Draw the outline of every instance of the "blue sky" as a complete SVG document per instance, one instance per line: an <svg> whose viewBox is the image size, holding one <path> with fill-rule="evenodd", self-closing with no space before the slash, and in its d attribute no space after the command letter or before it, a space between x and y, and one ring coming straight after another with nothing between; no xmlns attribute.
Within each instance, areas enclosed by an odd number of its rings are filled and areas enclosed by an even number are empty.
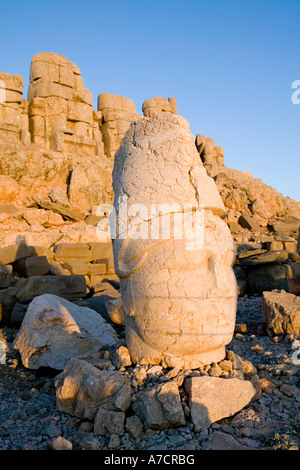
<svg viewBox="0 0 300 470"><path fill-rule="evenodd" d="M24 94L26 98L31 57L40 52L58 52L80 67L86 88L92 90L95 110L98 94L104 92L118 94L133 99L139 113L145 99L157 96L176 97L178 113L188 120L193 134L199 133L214 139L216 144L224 147L225 162L228 167L250 172L285 195L300 201L299 159L300 155L300 105L292 104L292 82L300 79L300 0L80 0L44 0L0 0L1 14L0 41L1 50L0 71L23 74L25 81Z"/></svg>

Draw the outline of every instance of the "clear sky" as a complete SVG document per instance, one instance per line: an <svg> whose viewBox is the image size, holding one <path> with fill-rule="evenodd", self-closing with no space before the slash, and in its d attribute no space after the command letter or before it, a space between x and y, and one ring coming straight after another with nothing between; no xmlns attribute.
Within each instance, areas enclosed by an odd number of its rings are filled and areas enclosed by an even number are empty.
<svg viewBox="0 0 300 470"><path fill-rule="evenodd" d="M96 110L98 94L105 92L121 95L133 99L139 113L145 100L156 96L175 97L179 114L188 119L193 135L199 133L214 139L216 144L225 147L225 162L228 167L250 172L285 195L300 201L300 105L292 104L292 82L300 79L300 0L76 0L0 0L0 44L1 48L0 71L23 74L25 81L24 94L26 98L31 57L40 52L58 52L79 66L86 86L92 93Z"/></svg>

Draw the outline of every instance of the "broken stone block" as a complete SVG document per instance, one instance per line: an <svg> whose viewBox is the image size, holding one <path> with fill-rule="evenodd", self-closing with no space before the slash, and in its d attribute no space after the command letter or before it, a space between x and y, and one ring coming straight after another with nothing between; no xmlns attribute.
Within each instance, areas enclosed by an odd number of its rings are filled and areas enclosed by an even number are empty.
<svg viewBox="0 0 300 470"><path fill-rule="evenodd" d="M28 306L28 304L24 304L17 302L16 302L13 307L11 312L10 319L10 323L13 325L21 325L22 322L25 316Z"/></svg>
<svg viewBox="0 0 300 470"><path fill-rule="evenodd" d="M260 226L252 216L247 214L248 213L244 213L240 216L239 221L239 222L242 227L252 231L259 232L261 231L261 227Z"/></svg>
<svg viewBox="0 0 300 470"><path fill-rule="evenodd" d="M0 264L4 265L11 264L16 261L23 258L30 257L31 255L31 248L28 246L24 244L19 244L21 245L13 245L5 247L1 247L0 250Z"/></svg>
<svg viewBox="0 0 300 470"><path fill-rule="evenodd" d="M57 213L48 210L32 208L24 211L22 215L29 225L33 225L37 224L41 225L46 228L54 226L60 226L64 224L64 221L61 215Z"/></svg>
<svg viewBox="0 0 300 470"><path fill-rule="evenodd" d="M181 426L185 426L185 415L180 400L179 392L177 384L174 382L169 382L154 386L137 393L136 396L136 400L133 404L133 408L135 412L139 417L146 427L156 430Z"/></svg>
<svg viewBox="0 0 300 470"><path fill-rule="evenodd" d="M133 439L136 439L143 431L143 425L140 419L135 415L126 418L125 427L125 429Z"/></svg>
<svg viewBox="0 0 300 470"><path fill-rule="evenodd" d="M38 203L41 208L49 210L59 214L65 219L75 221L82 221L85 219L85 215L78 211L70 208L60 203L55 203L48 201L39 201Z"/></svg>
<svg viewBox="0 0 300 470"><path fill-rule="evenodd" d="M20 329L14 343L14 348L20 352L23 365L34 370L44 366L59 370L63 369L71 358L86 354L95 352L104 347L111 347L117 340L117 336L113 328L95 311L85 307L81 307L57 296L49 294L45 294L35 298L29 305Z"/></svg>
<svg viewBox="0 0 300 470"><path fill-rule="evenodd" d="M124 346L119 346L114 353L112 359L113 364L117 370L118 369L124 370L124 369L132 364L130 356L128 349Z"/></svg>
<svg viewBox="0 0 300 470"><path fill-rule="evenodd" d="M45 276L33 276L27 279L20 280L14 287L18 301L22 303L30 303L34 298L43 294L50 294L57 295L68 300L75 300L81 298L86 294L87 290L86 280L85 280L84 276L78 275L74 275L66 276L62 275L56 276L47 275Z"/></svg>
<svg viewBox="0 0 300 470"><path fill-rule="evenodd" d="M48 275L50 267L46 256L36 256L19 260L13 264L13 270L21 276L23 277L40 276Z"/></svg>
<svg viewBox="0 0 300 470"><path fill-rule="evenodd" d="M91 242L90 244L89 242L90 250L90 259L92 262L103 263L105 262L107 265L107 274L112 274L115 272L114 267L113 251L112 244L111 242L98 242L100 243L95 242Z"/></svg>
<svg viewBox="0 0 300 470"><path fill-rule="evenodd" d="M266 247L268 251L279 251L284 249L284 244L282 242L278 241L271 241L266 243Z"/></svg>
<svg viewBox="0 0 300 470"><path fill-rule="evenodd" d="M297 242L287 241L285 241L284 244L284 249L288 251L290 253L297 253Z"/></svg>
<svg viewBox="0 0 300 470"><path fill-rule="evenodd" d="M70 272L66 269L62 267L60 263L54 261L50 261L49 264L49 272L54 275L56 276L59 275L70 275Z"/></svg>
<svg viewBox="0 0 300 470"><path fill-rule="evenodd" d="M74 244L59 243L54 246L55 261L65 261L68 259L73 259L77 260L80 259L89 260L91 256L90 248L88 244L82 244L78 243Z"/></svg>
<svg viewBox="0 0 300 470"><path fill-rule="evenodd" d="M88 270L88 274L91 275L102 275L107 273L107 264L105 263L93 263L89 265Z"/></svg>
<svg viewBox="0 0 300 470"><path fill-rule="evenodd" d="M288 280L288 292L295 295L300 295L300 276L298 276L296 277Z"/></svg>
<svg viewBox="0 0 300 470"><path fill-rule="evenodd" d="M288 290L288 282L289 278L290 266L286 264L270 264L264 265L249 267L248 276L247 281L248 285L247 289L250 294L259 294L261 295L263 291L271 291L274 289L282 289L286 291Z"/></svg>
<svg viewBox="0 0 300 470"><path fill-rule="evenodd" d="M67 269L72 275L87 275L89 272L89 265L83 261L79 260L71 260L63 264L63 268Z"/></svg>
<svg viewBox="0 0 300 470"><path fill-rule="evenodd" d="M120 411L115 411L99 408L95 417L94 424L94 435L98 435L105 436L109 434L116 434L120 436L124 434L125 413Z"/></svg>
<svg viewBox="0 0 300 470"><path fill-rule="evenodd" d="M93 419L100 408L107 410L124 412L129 408L131 401L131 384L130 380L118 371L111 371L101 370L85 361L73 357L69 362L63 372L56 377L55 385L56 389L56 404L58 411L62 411L81 418Z"/></svg>
<svg viewBox="0 0 300 470"><path fill-rule="evenodd" d="M257 254L253 254L246 257L239 257L239 264L242 266L254 266L262 264L275 264L283 263L288 261L289 254L288 251L282 251L284 250L280 251L268 251L263 253Z"/></svg>
<svg viewBox="0 0 300 470"><path fill-rule="evenodd" d="M105 304L110 320L115 323L119 325L125 325L124 311L122 299L120 296L119 298L107 300Z"/></svg>
<svg viewBox="0 0 300 470"><path fill-rule="evenodd" d="M191 412L191 418L196 432L200 432L202 428L207 428L213 423L223 418L232 416L246 406L252 400L256 393L256 390L250 381L233 378L227 379L216 377L204 376L202 377L190 377L185 380L184 386L189 395L189 405Z"/></svg>
<svg viewBox="0 0 300 470"><path fill-rule="evenodd" d="M295 219L294 221L286 222L282 222L274 223L269 225L270 230L273 230L274 232L281 233L287 232L290 233L294 233L298 232L300 224L300 220Z"/></svg>
<svg viewBox="0 0 300 470"><path fill-rule="evenodd" d="M12 268L9 264L9 266L5 265L0 265L0 289L4 289L10 287L12 283Z"/></svg>
<svg viewBox="0 0 300 470"><path fill-rule="evenodd" d="M85 222L88 225L98 226L96 225L101 221L103 217L100 217L96 215L92 214L91 214L86 217Z"/></svg>
<svg viewBox="0 0 300 470"><path fill-rule="evenodd" d="M300 335L300 298L297 296L290 293L277 291L278 292L264 292L262 302L262 311L267 324L268 331L272 334L278 335L287 334L293 334Z"/></svg>

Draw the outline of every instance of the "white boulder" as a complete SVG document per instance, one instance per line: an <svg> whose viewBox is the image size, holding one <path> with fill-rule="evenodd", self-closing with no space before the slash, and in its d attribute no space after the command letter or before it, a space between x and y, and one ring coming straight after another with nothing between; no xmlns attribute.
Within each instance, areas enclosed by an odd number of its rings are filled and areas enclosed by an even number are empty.
<svg viewBox="0 0 300 470"><path fill-rule="evenodd" d="M50 367L59 370L63 370L70 359L85 354L94 353L105 347L110 347L118 340L115 330L95 311L86 307L81 307L55 295L49 294L44 294L35 298L29 305L14 344L14 348L20 352L23 365L34 370L43 367Z"/></svg>

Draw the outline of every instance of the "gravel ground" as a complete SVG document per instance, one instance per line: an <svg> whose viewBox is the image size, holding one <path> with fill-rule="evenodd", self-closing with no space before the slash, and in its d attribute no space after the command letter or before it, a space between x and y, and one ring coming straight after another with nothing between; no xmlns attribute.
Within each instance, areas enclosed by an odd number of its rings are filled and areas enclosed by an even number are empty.
<svg viewBox="0 0 300 470"><path fill-rule="evenodd" d="M132 438L128 432L121 436L97 437L93 436L93 423L56 411L54 379L57 372L49 369L36 371L27 370L22 366L18 352L11 346L18 329L6 328L0 329L0 338L6 342L9 348L5 364L0 364L0 450L44 450L56 448L59 443L73 449L104 450L120 449L125 450L186 450L195 451L203 449L261 450L270 449L297 450L300 445L300 367L292 362L293 343L297 337L290 335L284 338L270 337L266 334L261 308L261 297L244 297L239 299L236 323L247 323L247 333L236 333L226 350L232 350L244 359L251 361L256 368L262 385L262 396L232 417L224 419L197 433L193 431L193 426L189 419L189 409L186 401L184 408L187 418L187 424L184 428L170 429L163 431L144 430L138 437ZM155 375L149 373L145 386L159 382L166 369ZM134 367L130 366L126 371L129 376L133 373ZM182 386L180 388L183 403L186 398Z"/></svg>

